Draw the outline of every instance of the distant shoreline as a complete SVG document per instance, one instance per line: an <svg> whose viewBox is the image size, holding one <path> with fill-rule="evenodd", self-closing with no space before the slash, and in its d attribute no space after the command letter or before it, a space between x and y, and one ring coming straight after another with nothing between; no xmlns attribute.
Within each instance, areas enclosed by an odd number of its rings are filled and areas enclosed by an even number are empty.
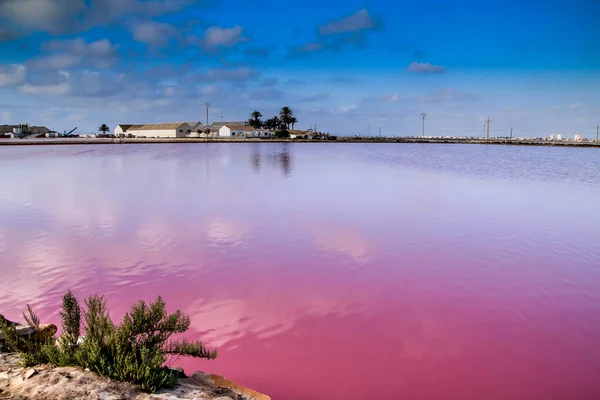
<svg viewBox="0 0 600 400"><path fill-rule="evenodd" d="M585 141L587 142L540 140L481 139L428 138L388 138L366 137L362 138L338 136L336 140L261 139L201 138L163 138L159 139L139 138L125 138L121 139L101 138L94 139L86 138L63 138L41 139L0 139L0 146L59 145L141 144L192 143L313 143L385 143L424 144L478 144L520 146L580 147L591 148L600 148L600 142Z"/></svg>

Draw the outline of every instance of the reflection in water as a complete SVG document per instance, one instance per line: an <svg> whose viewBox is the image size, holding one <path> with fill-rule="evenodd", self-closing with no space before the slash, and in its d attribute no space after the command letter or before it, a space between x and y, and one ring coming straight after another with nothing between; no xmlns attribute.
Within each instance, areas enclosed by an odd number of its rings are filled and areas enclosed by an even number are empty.
<svg viewBox="0 0 600 400"><path fill-rule="evenodd" d="M469 146L338 145L261 143L255 144L0 147L0 275L4 283L0 290L0 313L17 320L26 302L36 306L43 321L58 322L57 308L64 290L71 288L80 298L95 293L104 293L117 320L135 300L163 295L169 307L189 312L192 324L191 339L204 338L221 351L216 362L183 361L187 370L211 370L283 400L365 399L374 397L418 399L590 399L599 397L600 352L596 333L600 331L598 298L600 248L590 238L600 236L600 216L597 210L600 176L594 152L583 149L552 149ZM545 160L559 157L568 168L559 171ZM536 164L535 177L525 167Z"/></svg>
<svg viewBox="0 0 600 400"><path fill-rule="evenodd" d="M262 152L263 148L260 144L255 144L251 152L250 159L252 167L256 173L260 173L263 159L266 159L269 165L274 168L279 169L282 171L284 177L288 178L291 176L293 163L291 151L288 143L279 145L281 146L276 149L272 149L270 146L265 157Z"/></svg>
<svg viewBox="0 0 600 400"><path fill-rule="evenodd" d="M286 145L285 149L279 154L279 158L281 165L282 170L285 177L289 177L291 174L291 166L292 164L290 152L289 150L289 146Z"/></svg>

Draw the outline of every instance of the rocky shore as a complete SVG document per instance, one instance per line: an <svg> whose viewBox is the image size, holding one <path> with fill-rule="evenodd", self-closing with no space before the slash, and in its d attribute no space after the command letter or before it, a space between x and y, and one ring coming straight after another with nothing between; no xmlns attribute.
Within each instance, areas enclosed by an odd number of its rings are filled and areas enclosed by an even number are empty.
<svg viewBox="0 0 600 400"><path fill-rule="evenodd" d="M18 355L11 353L0 353L0 399L20 400L25 399L54 400L70 399L111 400L131 399L136 400L175 400L179 399L200 400L270 400L270 397L232 382L218 375L207 374L199 371L188 377L182 376L176 387L170 390L162 390L154 394L143 393L130 384L116 381L78 368L71 367L55 368L49 365L43 365L30 368L21 368Z"/></svg>

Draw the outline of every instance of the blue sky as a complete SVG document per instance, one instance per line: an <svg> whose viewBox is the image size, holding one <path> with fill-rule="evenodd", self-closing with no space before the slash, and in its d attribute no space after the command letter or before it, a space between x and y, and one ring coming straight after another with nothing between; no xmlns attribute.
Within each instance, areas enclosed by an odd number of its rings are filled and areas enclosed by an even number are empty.
<svg viewBox="0 0 600 400"><path fill-rule="evenodd" d="M94 132L102 122L113 128L117 124L205 120L204 103L211 103L210 120L243 120L256 108L269 118L284 104L294 109L303 129L317 123L318 129L338 134L375 133L408 135L420 132L420 113L427 112L427 129L430 134L478 134L488 116L492 118L492 131L499 135L514 126L518 135L541 136L552 132L593 135L600 118L600 0L544 1L450 1L434 0L390 2L381 0L332 2L309 0L293 4L270 0L239 1L223 0L0 0L0 124L27 122L62 131L77 126L79 132Z"/></svg>

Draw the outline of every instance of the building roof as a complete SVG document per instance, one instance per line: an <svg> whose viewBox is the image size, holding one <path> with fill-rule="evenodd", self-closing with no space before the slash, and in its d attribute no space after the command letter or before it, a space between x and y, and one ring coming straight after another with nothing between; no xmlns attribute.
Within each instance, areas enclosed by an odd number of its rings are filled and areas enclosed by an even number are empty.
<svg viewBox="0 0 600 400"><path fill-rule="evenodd" d="M256 129L250 126L243 126L237 125L239 126L228 125L224 125L231 130L238 131L253 131Z"/></svg>
<svg viewBox="0 0 600 400"><path fill-rule="evenodd" d="M184 123L186 123L192 127L192 128L196 129L198 127L202 127L205 125L200 121L187 121Z"/></svg>
<svg viewBox="0 0 600 400"><path fill-rule="evenodd" d="M116 126L121 127L122 130L125 131L132 127L133 126L135 125L133 124L119 124Z"/></svg>
<svg viewBox="0 0 600 400"><path fill-rule="evenodd" d="M159 130L176 129L184 125L189 125L184 122L176 122L174 123L151 124L144 124L132 125L129 129L128 127L128 131L143 130Z"/></svg>
<svg viewBox="0 0 600 400"><path fill-rule="evenodd" d="M247 126L247 125L246 121L224 121L226 122L220 121L222 122L214 122L209 126L212 128L220 128L224 126L229 126L227 127L236 126Z"/></svg>
<svg viewBox="0 0 600 400"><path fill-rule="evenodd" d="M11 133L12 133L14 128L18 128L20 126L18 125L0 125L0 132Z"/></svg>

